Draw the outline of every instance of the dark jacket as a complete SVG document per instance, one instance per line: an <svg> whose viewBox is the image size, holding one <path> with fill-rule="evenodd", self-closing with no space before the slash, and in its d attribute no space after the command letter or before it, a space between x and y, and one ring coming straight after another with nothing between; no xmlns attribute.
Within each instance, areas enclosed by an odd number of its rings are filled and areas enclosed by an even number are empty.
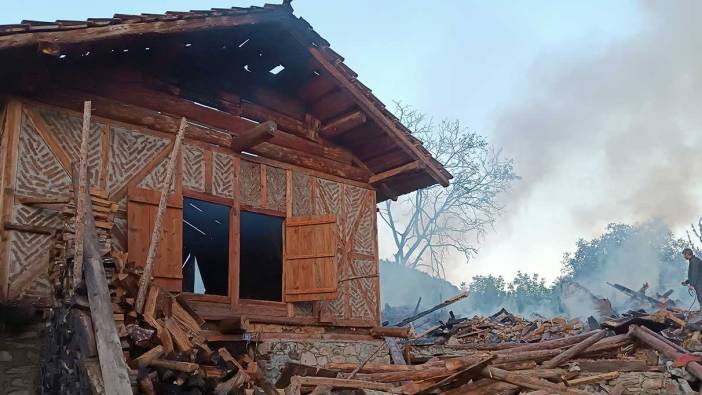
<svg viewBox="0 0 702 395"><path fill-rule="evenodd" d="M689 284L696 288L702 288L702 260L695 256L689 261L688 276L688 280Z"/></svg>

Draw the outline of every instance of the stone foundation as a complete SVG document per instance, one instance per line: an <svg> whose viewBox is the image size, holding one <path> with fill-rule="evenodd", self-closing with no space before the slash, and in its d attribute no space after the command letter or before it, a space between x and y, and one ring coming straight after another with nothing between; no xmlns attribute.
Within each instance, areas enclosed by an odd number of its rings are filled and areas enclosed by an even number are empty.
<svg viewBox="0 0 702 395"><path fill-rule="evenodd" d="M324 367L328 362L343 363L359 363L364 360L376 350L381 345L385 343L381 340L359 341L331 341L327 340L307 341L298 341L279 340L275 341L266 341L259 343L257 352L262 356L258 364L263 370L266 378L273 384L277 381L283 368L288 361L316 367ZM389 352L385 347L376 353L371 362L390 363Z"/></svg>
<svg viewBox="0 0 702 395"><path fill-rule="evenodd" d="M12 333L4 332L0 333L0 394L15 395L31 395L41 393L41 379L40 374L41 356L43 345L43 340L40 334L42 328L38 326L34 328L29 328L19 333Z"/></svg>

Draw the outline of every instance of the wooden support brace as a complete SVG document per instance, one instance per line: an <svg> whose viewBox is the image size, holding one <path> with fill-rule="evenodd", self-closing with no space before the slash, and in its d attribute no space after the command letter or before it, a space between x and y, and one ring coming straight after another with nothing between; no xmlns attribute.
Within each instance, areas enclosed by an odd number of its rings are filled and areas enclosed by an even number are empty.
<svg viewBox="0 0 702 395"><path fill-rule="evenodd" d="M78 190L76 202L75 231L75 251L73 267L73 287L75 291L82 283L83 271L83 255L84 251L83 240L83 236L85 225L85 211L86 199L90 200L90 196L88 195L87 180L88 143L90 126L91 110L91 101L85 101L83 111L83 122L81 136L81 141L79 154L78 185Z"/></svg>
<svg viewBox="0 0 702 395"><path fill-rule="evenodd" d="M596 333L576 344L572 347L542 364L546 368L554 368L568 361L584 351L602 339L607 336L607 331L602 330Z"/></svg>
<svg viewBox="0 0 702 395"><path fill-rule="evenodd" d="M423 168L423 165L421 161L417 160L386 171L381 173L375 174L369 178L369 184L376 184L403 173Z"/></svg>
<svg viewBox="0 0 702 395"><path fill-rule="evenodd" d="M236 152L240 152L255 146L269 140L274 137L277 127L276 123L272 121L267 121L260 124L255 127L244 132L239 137L232 139L231 149Z"/></svg>
<svg viewBox="0 0 702 395"><path fill-rule="evenodd" d="M360 111L358 111L341 116L322 126L318 133L326 138L334 138L365 123L367 119L364 113Z"/></svg>
<svg viewBox="0 0 702 395"><path fill-rule="evenodd" d="M84 190L85 212L85 223L83 237L84 250L83 255L85 274L85 280L93 325L95 332L100 367L106 394L132 394L132 389L127 367L124 358L121 345L115 324L113 320L113 313L109 290L98 246L98 242L94 218L92 212L92 203L87 193L89 189L89 180L87 180ZM78 185L78 169L75 165L73 171L74 194L77 202L80 189Z"/></svg>
<svg viewBox="0 0 702 395"><path fill-rule="evenodd" d="M159 204L155 220L148 253L142 276L139 281L139 287L136 301L135 308L138 313L142 313L148 289L151 282L151 277L161 235L164 214L166 213L167 200L171 184L172 184L177 160L181 150L181 145L187 124L186 118L182 117L180 124L175 140L172 152L170 156L165 179L162 186Z"/></svg>

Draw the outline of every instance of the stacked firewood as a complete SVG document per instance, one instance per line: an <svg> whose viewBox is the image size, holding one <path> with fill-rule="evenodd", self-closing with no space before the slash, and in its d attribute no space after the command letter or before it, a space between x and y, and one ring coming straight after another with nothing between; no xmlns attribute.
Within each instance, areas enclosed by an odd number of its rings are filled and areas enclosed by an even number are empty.
<svg viewBox="0 0 702 395"><path fill-rule="evenodd" d="M111 236L111 230L114 225L114 220L115 214L118 210L118 204L110 200L106 191L96 188L90 188L90 194L92 207L100 250L104 254L112 251ZM76 204L72 197L64 207L62 213L66 220L66 223L73 224L76 213ZM74 230L64 233L64 240L69 243L69 248L74 242L75 234Z"/></svg>
<svg viewBox="0 0 702 395"><path fill-rule="evenodd" d="M127 364L137 375L136 379L140 392L147 394L179 392L188 393L209 393L226 394L239 389L257 387L272 395L278 395L272 386L266 382L258 368L252 349L243 351L235 358L227 348L211 349L205 338L203 328L205 322L189 305L183 297L163 289L154 284L150 285L142 315L136 312L134 305L141 271L129 267L114 275L112 283L112 304L115 321Z"/></svg>

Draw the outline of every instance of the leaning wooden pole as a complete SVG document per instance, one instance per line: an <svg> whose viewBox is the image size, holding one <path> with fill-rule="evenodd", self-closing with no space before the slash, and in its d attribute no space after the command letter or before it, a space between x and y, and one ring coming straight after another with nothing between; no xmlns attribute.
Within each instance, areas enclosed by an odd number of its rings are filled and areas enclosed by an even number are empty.
<svg viewBox="0 0 702 395"><path fill-rule="evenodd" d="M90 126L91 110L91 101L84 101L83 120L80 149L79 153L78 184L79 189L75 200L76 209L75 222L75 251L73 265L73 274L72 278L74 291L82 284L83 266L83 249L84 251L83 237L85 225L85 204L86 196L90 197L90 192L86 187L87 183L88 151L88 143Z"/></svg>
<svg viewBox="0 0 702 395"><path fill-rule="evenodd" d="M595 333L553 358L543 363L543 367L548 368L554 368L563 364L576 356L607 336L607 331L602 330Z"/></svg>
<svg viewBox="0 0 702 395"><path fill-rule="evenodd" d="M90 184L86 181L85 189L82 193L85 203L83 210L85 220L84 231L82 236L84 249L83 254L86 286L92 321L94 329L99 362L104 388L106 394L133 394L127 366L125 362L122 348L114 320L110 293L100 253L91 200L88 193ZM77 202L81 193L78 183L79 171L74 163L73 170L73 180L74 196Z"/></svg>
<svg viewBox="0 0 702 395"><path fill-rule="evenodd" d="M162 186L159 204L155 220L148 253L145 265L139 283L139 287L135 306L137 312L142 313L147 293L151 279L154 263L156 256L161 235L163 219L167 206L167 199L173 179L175 169L180 152L181 145L187 123L186 119L183 116L178 130L168 164L165 179Z"/></svg>

